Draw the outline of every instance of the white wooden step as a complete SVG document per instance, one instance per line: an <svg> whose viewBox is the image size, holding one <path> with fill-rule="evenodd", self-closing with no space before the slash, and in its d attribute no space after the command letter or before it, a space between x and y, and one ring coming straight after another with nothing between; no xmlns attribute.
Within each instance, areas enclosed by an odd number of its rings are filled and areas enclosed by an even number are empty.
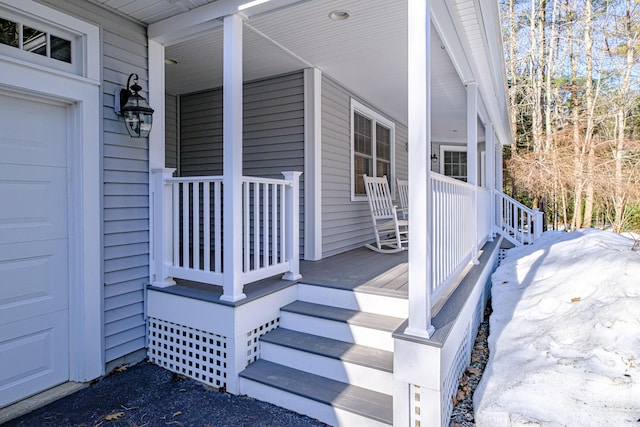
<svg viewBox="0 0 640 427"><path fill-rule="evenodd" d="M347 309L300 301L296 301L281 308L280 326L284 328L346 342L353 343L389 351L393 351L394 342L391 334L404 322L404 318L399 318Z"/></svg>
<svg viewBox="0 0 640 427"><path fill-rule="evenodd" d="M240 375L240 391L244 394L312 417L334 426L385 426L392 425L392 396L308 373L263 360L258 360L246 368Z"/></svg>
<svg viewBox="0 0 640 427"><path fill-rule="evenodd" d="M298 300L354 310L358 310L373 313L402 318L408 318L408 301L406 297L387 295L383 294L342 289L331 287L298 283Z"/></svg>
<svg viewBox="0 0 640 427"><path fill-rule="evenodd" d="M387 394L392 394L393 380L393 353L387 351L290 330L280 327L260 337L260 359L273 362L310 373Z"/></svg>

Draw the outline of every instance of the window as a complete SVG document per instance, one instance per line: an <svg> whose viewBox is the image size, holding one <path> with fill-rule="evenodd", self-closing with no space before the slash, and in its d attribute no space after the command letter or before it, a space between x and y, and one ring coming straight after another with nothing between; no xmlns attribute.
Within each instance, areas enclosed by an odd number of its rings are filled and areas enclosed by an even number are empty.
<svg viewBox="0 0 640 427"><path fill-rule="evenodd" d="M80 71L78 54L75 50L78 36L62 30L50 28L47 24L36 22L29 18L14 14L8 11L2 11L0 15L0 52L23 60L70 72L78 73Z"/></svg>
<svg viewBox="0 0 640 427"><path fill-rule="evenodd" d="M460 146L441 146L440 149L441 169L440 169L443 175L467 182L467 156L466 147Z"/></svg>
<svg viewBox="0 0 640 427"><path fill-rule="evenodd" d="M394 155L395 127L394 123L356 101L351 100L351 111L352 171L351 188L352 200L366 200L363 177L364 174L371 176L386 176L393 193L394 187Z"/></svg>

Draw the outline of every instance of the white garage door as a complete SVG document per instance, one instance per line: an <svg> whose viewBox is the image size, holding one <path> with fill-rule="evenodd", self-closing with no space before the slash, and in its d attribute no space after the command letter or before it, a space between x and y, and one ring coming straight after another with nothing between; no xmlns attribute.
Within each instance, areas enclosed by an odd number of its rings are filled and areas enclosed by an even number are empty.
<svg viewBox="0 0 640 427"><path fill-rule="evenodd" d="M68 313L69 287L67 165L67 107L42 100L18 97L0 91L0 407L69 380L69 317Z"/></svg>

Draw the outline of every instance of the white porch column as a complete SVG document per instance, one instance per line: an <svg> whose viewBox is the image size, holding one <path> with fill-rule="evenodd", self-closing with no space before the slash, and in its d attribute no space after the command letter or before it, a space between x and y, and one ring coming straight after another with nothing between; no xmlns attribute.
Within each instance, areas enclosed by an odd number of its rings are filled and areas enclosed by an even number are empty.
<svg viewBox="0 0 640 427"><path fill-rule="evenodd" d="M149 158L150 170L161 168L165 168L165 81L164 46L154 40L148 40L148 50L149 76L148 80L149 88L149 104L155 110L153 116L153 123L149 137Z"/></svg>
<svg viewBox="0 0 640 427"><path fill-rule="evenodd" d="M495 177L495 131L492 123L489 122L485 129L486 137L485 143L486 163L486 178L487 188L491 191L490 196L489 219L490 233L489 238L492 242L495 235L495 205L494 201Z"/></svg>
<svg viewBox="0 0 640 427"><path fill-rule="evenodd" d="M473 217L471 234L473 238L472 257L472 262L478 265L478 221L477 217L478 205L477 201L478 169L478 100L478 91L476 82L467 83L467 182L475 186L472 198L472 207Z"/></svg>
<svg viewBox="0 0 640 427"><path fill-rule="evenodd" d="M172 278L165 276L164 268L165 262L170 262L172 237L171 226L171 192L166 192L164 188L164 178L172 176L174 170L165 169L165 87L164 46L156 41L148 40L148 86L149 102L154 110L153 123L149 137L149 178L150 234L149 275L151 284L160 287L167 287L175 284ZM166 210L168 202L169 210Z"/></svg>
<svg viewBox="0 0 640 427"><path fill-rule="evenodd" d="M223 120L223 232L224 237L223 270L224 277L223 284L223 295L219 298L226 301L236 301L247 297L243 292L242 275L242 156L243 72L242 64L243 30L243 19L239 14L224 17Z"/></svg>
<svg viewBox="0 0 640 427"><path fill-rule="evenodd" d="M285 255L290 265L289 270L281 277L285 280L298 280L302 278L299 268L299 178L302 172L296 171L287 171L282 173L286 180L291 182L291 186L286 189L285 202L285 206L287 207L285 219L286 223L286 248Z"/></svg>
<svg viewBox="0 0 640 427"><path fill-rule="evenodd" d="M152 202L151 207L151 216L153 227L151 230L152 252L152 261L150 264L151 274L150 272L151 284L158 287L166 287L175 285L174 279L166 274L167 266L173 264L173 228L172 189L171 185L165 182L165 178L171 178L175 169L171 168L158 168L151 171L151 198Z"/></svg>
<svg viewBox="0 0 640 427"><path fill-rule="evenodd" d="M502 193L503 189L503 162L502 145L499 139L496 137L494 141L495 171L495 188Z"/></svg>
<svg viewBox="0 0 640 427"><path fill-rule="evenodd" d="M493 154L495 159L495 190L500 193L503 192L503 178L502 171L503 173L502 144L496 136L494 143L494 150ZM496 227L501 227L502 219L502 207L501 198L496 196L494 204L495 214L494 218Z"/></svg>
<svg viewBox="0 0 640 427"><path fill-rule="evenodd" d="M305 198L304 221L305 226L304 235L305 246L304 253L304 259L314 261L322 259L322 207L321 203L322 189L322 156L321 149L322 137L321 112L322 108L321 101L322 90L321 86L322 78L322 72L316 68L306 68L304 72L304 109L305 153L304 160Z"/></svg>
<svg viewBox="0 0 640 427"><path fill-rule="evenodd" d="M410 0L408 4L408 147L409 217L411 221L408 260L408 289L409 311L408 325L405 334L427 338L435 331L431 322L431 303L430 299L431 281L431 229L432 217L431 213L430 152L431 125L430 118L430 15L429 2L422 0Z"/></svg>

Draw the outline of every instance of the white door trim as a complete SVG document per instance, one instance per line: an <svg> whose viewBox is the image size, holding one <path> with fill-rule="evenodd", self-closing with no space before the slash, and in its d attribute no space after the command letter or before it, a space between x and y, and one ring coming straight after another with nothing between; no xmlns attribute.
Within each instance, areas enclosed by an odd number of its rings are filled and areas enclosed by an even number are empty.
<svg viewBox="0 0 640 427"><path fill-rule="evenodd" d="M64 20L64 24L83 29L86 37L86 46L96 47L85 51L86 65L84 77L51 70L0 55L0 89L33 97L57 100L68 105L69 129L69 227L70 299L69 303L70 339L70 380L80 382L88 381L104 374L104 349L102 288L101 177L101 104L99 75L94 64L100 64L99 31L97 27L28 0L6 2L25 12L37 12L39 16L49 17L54 16Z"/></svg>

